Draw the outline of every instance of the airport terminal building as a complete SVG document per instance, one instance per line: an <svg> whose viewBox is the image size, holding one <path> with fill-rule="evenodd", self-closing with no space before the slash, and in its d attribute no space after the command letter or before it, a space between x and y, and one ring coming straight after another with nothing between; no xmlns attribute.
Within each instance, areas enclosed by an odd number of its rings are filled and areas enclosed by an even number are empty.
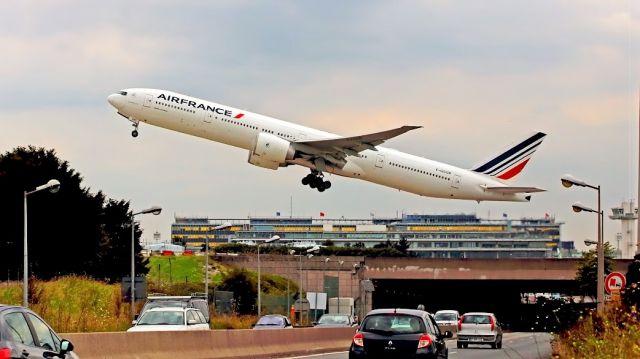
<svg viewBox="0 0 640 359"><path fill-rule="evenodd" d="M416 256L430 258L551 258L575 256L576 252L572 242L561 242L560 237L561 222L556 222L553 217L510 219L484 219L468 214L448 215L404 215L400 218L338 219L287 217L250 217L246 219L217 219L176 217L171 232L172 243L198 250L208 240L211 246L232 242L254 244L277 235L281 238L279 243L297 246L321 245L329 241L338 246L357 246L371 247L388 241L396 242L405 237L409 244L409 251ZM215 227L227 222L232 224L230 228L214 231Z"/></svg>

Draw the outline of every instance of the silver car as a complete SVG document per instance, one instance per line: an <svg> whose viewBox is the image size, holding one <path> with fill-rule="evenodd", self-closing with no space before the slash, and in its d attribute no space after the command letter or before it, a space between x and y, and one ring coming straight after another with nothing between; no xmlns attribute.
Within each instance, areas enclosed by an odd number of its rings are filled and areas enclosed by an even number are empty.
<svg viewBox="0 0 640 359"><path fill-rule="evenodd" d="M457 348L465 348L470 344L489 344L494 349L502 347L502 342L503 332L500 324L493 313L481 312L470 312L463 315L460 319L458 326Z"/></svg>

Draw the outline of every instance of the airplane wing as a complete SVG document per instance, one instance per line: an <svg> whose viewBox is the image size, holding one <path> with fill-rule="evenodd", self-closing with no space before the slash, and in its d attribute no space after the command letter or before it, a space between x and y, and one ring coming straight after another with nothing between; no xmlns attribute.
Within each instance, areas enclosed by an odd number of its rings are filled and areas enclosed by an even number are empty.
<svg viewBox="0 0 640 359"><path fill-rule="evenodd" d="M498 187L485 187L486 190L489 191L500 193L512 194L519 193L526 193L545 192L546 190L534 187L516 187L504 186L500 186Z"/></svg>
<svg viewBox="0 0 640 359"><path fill-rule="evenodd" d="M324 167L323 162L329 162L341 168L346 164L346 156L357 156L360 151L369 150L377 151L376 146L382 144L387 140L395 137L412 130L423 127L421 126L402 126L402 127L375 133L349 137L344 137L332 139L320 140L296 141L295 145L320 167Z"/></svg>
<svg viewBox="0 0 640 359"><path fill-rule="evenodd" d="M297 143L308 145L320 149L333 151L337 148L343 148L350 149L356 152L360 152L367 149L375 150L375 146L379 145L387 140L412 130L423 127L421 126L404 126L394 129L375 133L357 136L339 138L335 139L323 140L299 141Z"/></svg>

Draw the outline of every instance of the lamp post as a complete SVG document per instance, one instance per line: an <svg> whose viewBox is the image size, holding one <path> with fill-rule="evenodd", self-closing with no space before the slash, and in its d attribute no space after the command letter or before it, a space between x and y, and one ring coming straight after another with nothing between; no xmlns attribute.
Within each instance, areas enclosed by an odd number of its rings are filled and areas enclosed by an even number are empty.
<svg viewBox="0 0 640 359"><path fill-rule="evenodd" d="M43 185L37 186L35 190L29 191L24 191L24 215L23 220L24 224L23 241L23 305L26 309L28 306L28 257L27 222L27 196L34 193L47 189L52 193L58 192L60 188L60 182L55 179L50 179L47 183Z"/></svg>
<svg viewBox="0 0 640 359"><path fill-rule="evenodd" d="M131 294L130 303L130 312L132 320L135 318L135 244L135 216L141 214L146 214L151 213L155 215L159 215L163 209L158 206L153 206L149 208L138 212L132 213L131 218L131 285L130 296Z"/></svg>
<svg viewBox="0 0 640 359"><path fill-rule="evenodd" d="M262 316L261 315L261 274L260 253L260 244L258 241L257 246L258 268L258 282L257 286L258 292L258 317ZM279 235L275 235L270 238L265 240L264 243L266 244L271 243L280 239Z"/></svg>
<svg viewBox="0 0 640 359"><path fill-rule="evenodd" d="M561 177L561 182L564 187L568 188L572 186L586 187L597 190L597 210L594 210L579 203L572 204L573 211L577 213L583 211L597 213L598 215L598 228L597 251L597 311L602 314L604 307L604 252L602 228L603 226L603 213L601 210L601 189L600 185L595 186L589 184L570 175L565 175Z"/></svg>
<svg viewBox="0 0 640 359"><path fill-rule="evenodd" d="M300 307L302 307L302 255L300 255L299 260L299 284L298 299L300 302ZM296 251L292 249L288 252L292 255L295 255ZM302 320L302 316L300 315L300 323ZM301 308L300 308L300 314L301 312Z"/></svg>
<svg viewBox="0 0 640 359"><path fill-rule="evenodd" d="M208 292L209 276L208 277L209 269L208 263L209 255L209 232L205 238L205 290L204 290L207 300L207 304L209 301L209 290ZM221 225L214 227L213 230L217 230L226 229L232 226L232 224L228 222L226 222Z"/></svg>
<svg viewBox="0 0 640 359"><path fill-rule="evenodd" d="M344 263L344 260L340 260L339 263L338 277L337 296L337 314L340 314L340 276L341 268Z"/></svg>

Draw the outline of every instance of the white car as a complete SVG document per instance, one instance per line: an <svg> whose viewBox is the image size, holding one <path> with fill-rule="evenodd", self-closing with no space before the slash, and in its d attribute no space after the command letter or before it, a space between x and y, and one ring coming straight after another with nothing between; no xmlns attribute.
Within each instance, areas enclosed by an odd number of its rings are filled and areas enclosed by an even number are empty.
<svg viewBox="0 0 640 359"><path fill-rule="evenodd" d="M503 332L500 324L493 313L481 312L472 312L463 314L460 320L458 329L457 348L466 348L470 344L489 344L493 349L502 348L502 340Z"/></svg>
<svg viewBox="0 0 640 359"><path fill-rule="evenodd" d="M448 325L457 326L459 319L460 315L458 311L454 310L441 310L436 312L434 316L436 322L439 326L444 325Z"/></svg>
<svg viewBox="0 0 640 359"><path fill-rule="evenodd" d="M127 332L167 331L181 331L204 330L209 330L210 328L203 314L198 309L192 308L164 307L159 307L146 310L137 320L133 321L134 326L128 329Z"/></svg>

